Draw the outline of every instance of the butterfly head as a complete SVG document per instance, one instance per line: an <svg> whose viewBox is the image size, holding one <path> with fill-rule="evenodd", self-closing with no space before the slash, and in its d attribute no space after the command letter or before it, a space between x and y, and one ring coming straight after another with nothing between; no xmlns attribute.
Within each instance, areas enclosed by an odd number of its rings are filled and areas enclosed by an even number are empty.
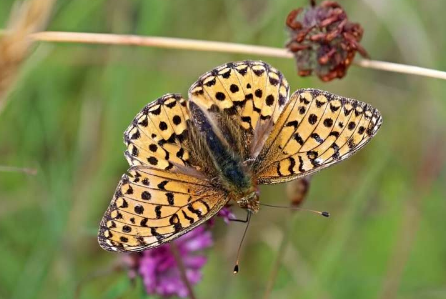
<svg viewBox="0 0 446 299"><path fill-rule="evenodd" d="M248 190L242 197L236 200L237 203L241 208L246 209L254 213L258 213L260 204L259 199L260 193L258 187L258 186L253 187Z"/></svg>

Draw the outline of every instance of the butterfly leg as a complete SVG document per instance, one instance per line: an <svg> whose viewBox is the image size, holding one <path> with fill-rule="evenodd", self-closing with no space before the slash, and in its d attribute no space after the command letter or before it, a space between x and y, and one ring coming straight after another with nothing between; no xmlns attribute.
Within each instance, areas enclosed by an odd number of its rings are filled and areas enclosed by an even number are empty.
<svg viewBox="0 0 446 299"><path fill-rule="evenodd" d="M229 222L230 221L236 222L247 223L249 219L249 212L247 209L246 219L242 220L244 219L233 219L229 218Z"/></svg>

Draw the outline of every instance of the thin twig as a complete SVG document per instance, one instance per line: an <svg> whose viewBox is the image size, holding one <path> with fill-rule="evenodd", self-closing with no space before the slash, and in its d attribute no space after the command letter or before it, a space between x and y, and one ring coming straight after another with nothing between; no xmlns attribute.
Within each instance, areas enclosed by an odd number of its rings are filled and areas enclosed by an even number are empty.
<svg viewBox="0 0 446 299"><path fill-rule="evenodd" d="M231 43L199 40L175 38L129 35L108 34L96 33L64 32L49 32L32 33L31 38L37 41L73 43L103 44L112 45L126 45L188 50L218 52L242 54L265 56L283 58L293 58L293 54L286 49L270 47ZM355 65L365 68L423 76L446 80L446 72L420 67L394 63L365 59L361 59L354 62Z"/></svg>
<svg viewBox="0 0 446 299"><path fill-rule="evenodd" d="M170 242L170 247L174 256L176 262L179 269L181 278L185 284L188 290L189 295L188 293L190 299L195 299L197 298L194 293L193 288L188 278L187 279L186 269L181 256L178 248L174 242Z"/></svg>
<svg viewBox="0 0 446 299"><path fill-rule="evenodd" d="M29 168L24 168L9 166L1 166L0 164L0 172L21 172L30 175L36 175L37 173L37 169Z"/></svg>
<svg viewBox="0 0 446 299"><path fill-rule="evenodd" d="M294 56L284 49L231 43L199 40L161 37L110 34L94 33L64 32L41 32L30 35L33 39L38 41L76 43L100 44L115 45L121 45L140 46L162 48L190 50L203 51L248 54L287 58L291 58Z"/></svg>
<svg viewBox="0 0 446 299"><path fill-rule="evenodd" d="M358 66L366 68L395 72L409 74L417 75L445 80L446 80L446 72L437 70L420 67L416 66L406 65L388 62L372 60L364 59L353 62Z"/></svg>

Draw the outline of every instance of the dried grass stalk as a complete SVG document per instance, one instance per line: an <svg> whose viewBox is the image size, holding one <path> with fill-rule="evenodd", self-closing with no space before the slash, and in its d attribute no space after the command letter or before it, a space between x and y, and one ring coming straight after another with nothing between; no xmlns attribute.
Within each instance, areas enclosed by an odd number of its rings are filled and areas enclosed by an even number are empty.
<svg viewBox="0 0 446 299"><path fill-rule="evenodd" d="M20 67L26 59L29 53L33 40L29 38L30 34L43 30L47 23L54 0L31 0L21 3L16 3L13 8L10 15L6 30L3 31L0 37L0 112L5 108L7 96L13 85L17 76Z"/></svg>

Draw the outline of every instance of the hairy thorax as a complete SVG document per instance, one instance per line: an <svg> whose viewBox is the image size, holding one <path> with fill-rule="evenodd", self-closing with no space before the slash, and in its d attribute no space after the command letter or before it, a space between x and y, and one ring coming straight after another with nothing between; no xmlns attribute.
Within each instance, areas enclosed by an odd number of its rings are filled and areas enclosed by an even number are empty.
<svg viewBox="0 0 446 299"><path fill-rule="evenodd" d="M260 205L259 198L259 191L257 187L253 187L254 189L245 194L240 197L240 194L237 195L237 198L233 198L241 208L246 209L256 214L259 210L259 203Z"/></svg>

